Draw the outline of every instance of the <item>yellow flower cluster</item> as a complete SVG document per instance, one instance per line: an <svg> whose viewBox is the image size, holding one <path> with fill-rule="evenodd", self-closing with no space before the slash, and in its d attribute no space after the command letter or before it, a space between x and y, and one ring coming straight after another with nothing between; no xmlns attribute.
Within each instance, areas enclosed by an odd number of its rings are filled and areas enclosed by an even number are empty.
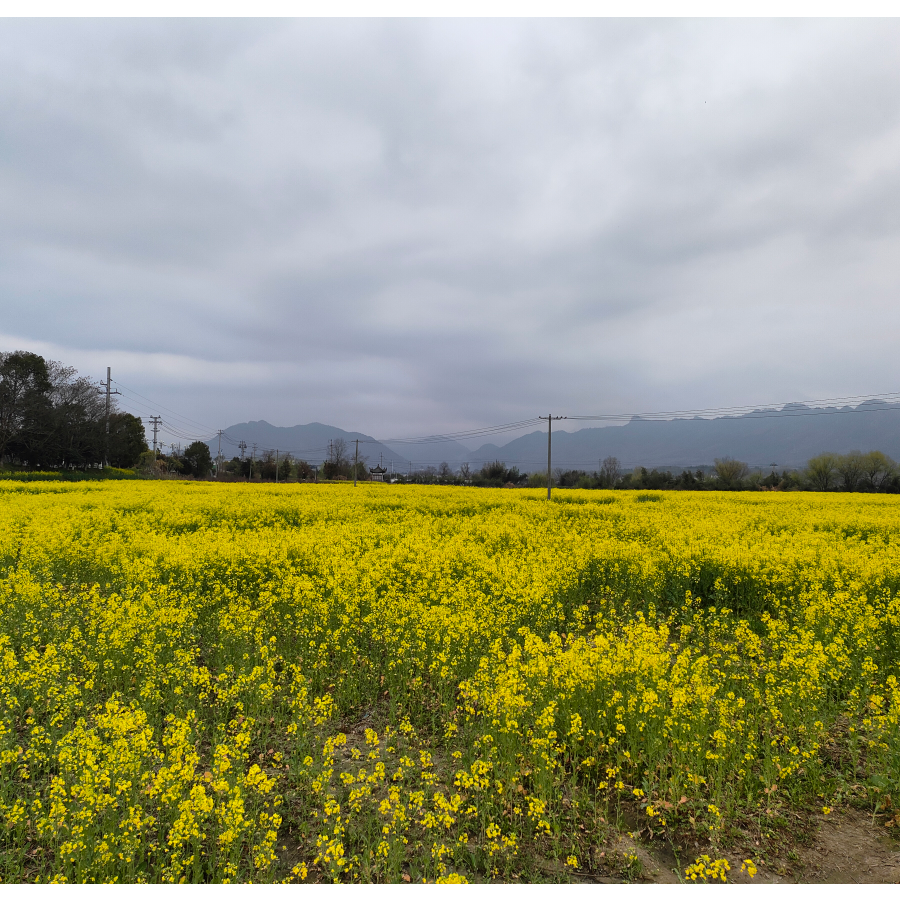
<svg viewBox="0 0 900 900"><path fill-rule="evenodd" d="M626 493L570 491L548 504L538 492L364 485L235 485L134 482L0 483L0 876L7 881L442 881L563 878L612 866L613 823L625 809L647 836L688 834L714 849L726 842L730 823L753 811L765 830L785 803L841 799L823 792L841 766L878 810L900 791L900 502L890 495L668 493L647 504ZM724 881L728 863L717 854L698 857L686 877Z"/></svg>
<svg viewBox="0 0 900 900"><path fill-rule="evenodd" d="M685 874L686 878L693 881L701 880L705 882L721 880L723 882L727 882L727 874L730 870L730 864L726 858L713 859L708 855L704 854L696 859L694 863L687 867Z"/></svg>

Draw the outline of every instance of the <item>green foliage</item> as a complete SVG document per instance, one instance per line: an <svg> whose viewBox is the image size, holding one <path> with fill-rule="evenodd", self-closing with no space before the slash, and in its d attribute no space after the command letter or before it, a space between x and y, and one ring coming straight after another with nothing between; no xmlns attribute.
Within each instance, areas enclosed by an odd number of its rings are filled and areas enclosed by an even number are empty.
<svg viewBox="0 0 900 900"><path fill-rule="evenodd" d="M824 453L809 460L803 475L804 485L812 490L825 491L841 488L847 491L889 491L897 489L898 467L892 459L880 451L873 451L863 454L858 451L852 451L847 454Z"/></svg>
<svg viewBox="0 0 900 900"><path fill-rule="evenodd" d="M111 410L108 437L106 431L106 404L95 384L72 369L28 351L0 353L0 457L20 466L32 469L83 469L104 463L108 441L110 463L119 468L128 468L136 464L146 446L142 424L137 417Z"/></svg>
<svg viewBox="0 0 900 900"><path fill-rule="evenodd" d="M725 489L734 490L739 489L742 485L743 480L748 476L749 468L745 462L731 458L726 456L715 460L715 468L716 476L720 483Z"/></svg>
<svg viewBox="0 0 900 900"><path fill-rule="evenodd" d="M212 460L208 445L202 441L196 441L187 447L181 458L181 464L183 468L184 474L189 474L201 478L206 477L212 469Z"/></svg>
<svg viewBox="0 0 900 900"><path fill-rule="evenodd" d="M142 454L148 451L144 428L140 418L127 413L114 413L110 415L109 452L108 459L110 466L121 468L132 468L139 464Z"/></svg>
<svg viewBox="0 0 900 900"><path fill-rule="evenodd" d="M834 453L824 453L809 460L804 474L811 487L815 490L826 491L835 487L837 481L838 459Z"/></svg>

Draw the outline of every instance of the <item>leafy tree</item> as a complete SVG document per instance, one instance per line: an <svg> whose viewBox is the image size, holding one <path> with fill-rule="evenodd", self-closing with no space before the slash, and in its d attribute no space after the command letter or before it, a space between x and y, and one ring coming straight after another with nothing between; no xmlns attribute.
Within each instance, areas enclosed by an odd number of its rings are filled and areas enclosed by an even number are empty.
<svg viewBox="0 0 900 900"><path fill-rule="evenodd" d="M528 477L520 473L517 467L507 468L505 464L499 460L494 461L483 465L480 471L471 478L474 485L499 487L509 483L517 484Z"/></svg>
<svg viewBox="0 0 900 900"><path fill-rule="evenodd" d="M24 351L0 353L0 459L9 454L20 458L32 456L36 441L51 430L50 417L52 406L50 395L52 386L47 365L42 356Z"/></svg>
<svg viewBox="0 0 900 900"><path fill-rule="evenodd" d="M206 477L211 472L213 465L209 447L204 441L195 441L186 448L181 457L181 465L185 474L190 474L200 478Z"/></svg>
<svg viewBox="0 0 900 900"><path fill-rule="evenodd" d="M140 418L127 413L113 413L110 417L109 446L109 461L110 465L121 468L131 468L137 466L144 452L149 452L143 425Z"/></svg>
<svg viewBox="0 0 900 900"><path fill-rule="evenodd" d="M52 426L42 448L44 465L85 466L101 463L106 456L105 401L94 383L86 378L78 376L74 368L51 361L47 363L51 381ZM111 422L116 410L111 404Z"/></svg>
<svg viewBox="0 0 900 900"><path fill-rule="evenodd" d="M897 471L897 465L892 459L880 451L873 451L862 457L862 465L864 481L871 489L877 491L885 489Z"/></svg>
<svg viewBox="0 0 900 900"><path fill-rule="evenodd" d="M740 488L743 480L747 476L749 469L747 463L726 456L720 459L718 458L714 461L716 475L721 485L727 489L735 490Z"/></svg>
<svg viewBox="0 0 900 900"><path fill-rule="evenodd" d="M288 452L279 463L279 476L280 480L286 480L290 478L293 470L291 455Z"/></svg>
<svg viewBox="0 0 900 900"><path fill-rule="evenodd" d="M825 491L835 488L838 472L838 457L832 453L824 453L809 460L804 474L807 481L814 490Z"/></svg>
<svg viewBox="0 0 900 900"><path fill-rule="evenodd" d="M147 475L156 475L160 473L160 468L157 464L157 460L156 455L153 451L149 449L141 453L135 468L140 472Z"/></svg>
<svg viewBox="0 0 900 900"><path fill-rule="evenodd" d="M355 474L357 481L362 481L369 480L369 474L367 464L368 460L367 456L360 455L357 461L349 463L349 467L350 473L348 477L353 477L355 470Z"/></svg>
<svg viewBox="0 0 900 900"><path fill-rule="evenodd" d="M837 473L840 477L844 489L850 491L856 491L863 479L863 459L862 454L857 449L846 454L836 457L836 467Z"/></svg>
<svg viewBox="0 0 900 900"><path fill-rule="evenodd" d="M297 464L297 476L299 480L307 480L314 477L314 472L312 467L306 460L300 460Z"/></svg>

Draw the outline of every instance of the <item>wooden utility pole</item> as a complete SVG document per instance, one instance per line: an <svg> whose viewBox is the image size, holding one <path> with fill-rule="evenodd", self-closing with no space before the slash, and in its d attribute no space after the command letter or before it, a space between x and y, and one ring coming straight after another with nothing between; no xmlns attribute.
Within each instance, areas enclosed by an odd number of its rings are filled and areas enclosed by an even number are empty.
<svg viewBox="0 0 900 900"><path fill-rule="evenodd" d="M549 413L547 417L539 416L540 419L546 418L548 421L548 456L547 479L547 496L548 502L551 498L552 474L552 452L551 443L552 421L568 418L564 416L553 416Z"/></svg>
<svg viewBox="0 0 900 900"><path fill-rule="evenodd" d="M358 449L359 439L355 439L355 451L354 474L354 488L357 483L358 459Z"/></svg>
<svg viewBox="0 0 900 900"><path fill-rule="evenodd" d="M278 482L278 451L277 447L275 451L276 459L276 485Z"/></svg>

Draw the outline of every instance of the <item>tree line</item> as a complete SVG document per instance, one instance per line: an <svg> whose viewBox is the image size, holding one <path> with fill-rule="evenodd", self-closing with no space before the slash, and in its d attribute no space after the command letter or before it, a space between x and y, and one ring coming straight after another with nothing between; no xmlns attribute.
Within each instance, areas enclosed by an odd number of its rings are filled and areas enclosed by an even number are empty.
<svg viewBox="0 0 900 900"><path fill-rule="evenodd" d="M119 411L112 396L107 424L106 397L99 386L70 367L27 351L0 352L0 463L27 469L88 469L106 464L119 468L134 468L147 475L208 477L215 469L208 445L200 440L164 455L149 451L141 418ZM625 473L616 457L606 457L595 471L554 469L552 483L561 488L688 490L790 490L900 492L900 469L893 459L879 451L823 454L810 460L804 469L767 473L752 471L745 462L727 457L715 460L715 466L677 472L639 467ZM548 477L543 471L529 474L495 459L476 469L466 462L454 469L446 462L413 472L394 474L391 480L402 483L471 485L489 487L546 487ZM266 449L259 458L235 457L224 464L218 477L308 481L320 474L308 461ZM369 480L368 457L355 458L343 437L332 440L321 473L323 479Z"/></svg>
<svg viewBox="0 0 900 900"><path fill-rule="evenodd" d="M616 457L606 457L596 471L554 469L552 474L553 486L564 488L599 489L703 490L786 490L900 492L900 468L890 457L879 451L864 453L853 451L847 454L825 453L811 459L803 469L765 472L750 469L747 463L730 457L716 459L713 466L682 470L678 473L639 466L625 473ZM520 479L532 487L547 487L547 474L542 471Z"/></svg>
<svg viewBox="0 0 900 900"><path fill-rule="evenodd" d="M75 369L27 351L0 352L0 464L30 469L86 469L107 464L120 468L132 468L147 449L143 426L140 419L116 408L112 397L107 434L106 399L97 384L79 375Z"/></svg>
<svg viewBox="0 0 900 900"><path fill-rule="evenodd" d="M617 458L610 456L603 460L596 471L557 468L552 471L552 485L561 488L639 490L785 490L900 492L900 468L890 457L879 451L864 453L853 451L847 454L825 453L811 459L804 469L764 472L752 471L747 463L728 457L716 459L714 464L676 472L638 467L625 472ZM524 473L496 459L475 470L466 462L455 470L446 462L411 473L395 476L396 481L424 484L471 485L489 487L547 487L547 472Z"/></svg>

